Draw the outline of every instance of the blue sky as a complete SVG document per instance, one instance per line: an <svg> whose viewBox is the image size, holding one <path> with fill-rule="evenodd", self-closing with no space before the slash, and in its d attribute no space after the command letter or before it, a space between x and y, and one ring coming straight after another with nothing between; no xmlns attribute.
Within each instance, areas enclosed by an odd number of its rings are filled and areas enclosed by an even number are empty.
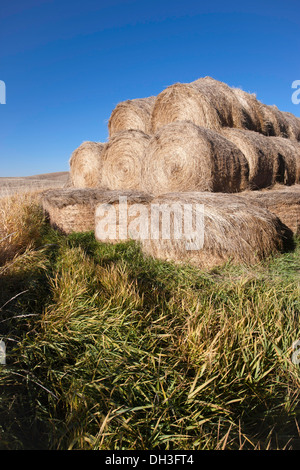
<svg viewBox="0 0 300 470"><path fill-rule="evenodd" d="M300 45L300 1L254 0L250 2L230 1L126 0L95 1L59 0L0 0L0 79L6 83L6 105L0 105L0 176L23 176L49 172L68 170L68 160L73 150L85 140L106 141L108 136L107 124L111 111L119 101L159 94L166 86L176 82L189 82L206 75L257 94L258 99L268 104L276 104L280 109L291 112L300 117L300 106L292 103L292 81L300 79L299 55Z"/></svg>

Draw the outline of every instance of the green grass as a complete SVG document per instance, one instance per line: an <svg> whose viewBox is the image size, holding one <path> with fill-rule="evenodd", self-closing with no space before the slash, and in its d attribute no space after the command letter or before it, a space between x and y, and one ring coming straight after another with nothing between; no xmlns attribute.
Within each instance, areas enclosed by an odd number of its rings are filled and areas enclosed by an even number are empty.
<svg viewBox="0 0 300 470"><path fill-rule="evenodd" d="M300 338L299 314L300 244L297 240L296 250L251 267L227 265L209 271L152 260L143 256L137 244L130 242L116 245L98 244L91 233L62 236L42 223L35 241L1 267L0 306L6 304L1 310L0 335L7 343L7 366L0 366L0 449L271 449L300 448L299 417L300 367L291 362L292 342Z"/></svg>

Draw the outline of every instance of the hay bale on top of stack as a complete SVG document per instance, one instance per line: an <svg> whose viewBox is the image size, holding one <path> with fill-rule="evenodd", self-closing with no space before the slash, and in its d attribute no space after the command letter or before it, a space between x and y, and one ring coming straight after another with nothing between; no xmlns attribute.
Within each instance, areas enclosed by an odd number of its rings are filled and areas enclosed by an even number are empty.
<svg viewBox="0 0 300 470"><path fill-rule="evenodd" d="M277 182L288 185L299 181L300 165L300 120L289 113L282 113L278 108L260 103L255 96L208 77L204 77L191 83L177 83L166 88L157 97L129 100L118 104L112 113L109 122L109 141L104 144L86 142L73 153L70 163L71 181L76 188L97 188L98 193L105 190L130 191L146 191L159 196L167 192L202 191L223 193L216 197L224 198L224 193L242 192L246 189L259 189L271 187ZM209 204L217 204L217 199L213 198Z"/></svg>
<svg viewBox="0 0 300 470"><path fill-rule="evenodd" d="M147 134L151 132L151 121L152 109L156 98L152 96L147 98L129 100L119 103L112 112L108 123L109 137L111 137L121 131L134 129L135 130L140 130Z"/></svg>

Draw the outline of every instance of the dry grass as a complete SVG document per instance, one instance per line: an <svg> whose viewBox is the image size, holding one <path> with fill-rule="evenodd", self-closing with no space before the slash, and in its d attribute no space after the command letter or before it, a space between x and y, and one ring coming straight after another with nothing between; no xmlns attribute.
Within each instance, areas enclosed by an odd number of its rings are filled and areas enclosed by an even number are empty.
<svg viewBox="0 0 300 470"><path fill-rule="evenodd" d="M165 126L152 137L145 155L142 177L142 183L146 190L154 194L161 194L176 191L192 191L237 192L245 189L248 185L248 164L242 152L233 144L218 133L198 126L190 122L176 122Z"/></svg>
<svg viewBox="0 0 300 470"><path fill-rule="evenodd" d="M33 247L35 242L40 238L44 224L44 220L40 204L40 191L27 192L1 198L0 201L0 264L3 264L7 261L20 254L25 250Z"/></svg>

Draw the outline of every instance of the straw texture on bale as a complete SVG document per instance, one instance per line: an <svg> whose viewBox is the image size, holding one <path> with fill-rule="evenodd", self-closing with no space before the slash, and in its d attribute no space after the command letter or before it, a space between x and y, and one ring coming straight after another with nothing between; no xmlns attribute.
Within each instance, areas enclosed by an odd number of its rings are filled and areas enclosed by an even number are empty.
<svg viewBox="0 0 300 470"><path fill-rule="evenodd" d="M95 212L96 208L99 204L112 205L118 205L120 197L126 197L128 204L144 204L152 201L152 196L143 192L125 191L110 191L106 189L73 189L48 190L42 194L42 203L44 211L47 215L52 226L66 234L73 232L83 232L95 230Z"/></svg>
<svg viewBox="0 0 300 470"><path fill-rule="evenodd" d="M251 189L259 189L271 186L277 181L282 181L284 176L279 172L284 170L280 166L279 156L276 147L270 138L256 132L238 129L228 128L224 128L222 131L222 135L232 142L242 151L248 162L249 166L249 183Z"/></svg>
<svg viewBox="0 0 300 470"><path fill-rule="evenodd" d="M248 163L242 152L233 144L218 133L198 126L190 122L184 121L170 124L160 129L151 139L145 155L142 173L142 183L146 190L156 195L176 191L200 191L223 192L238 192L248 188Z"/></svg>
<svg viewBox="0 0 300 470"><path fill-rule="evenodd" d="M293 190L293 186L291 186L288 191L284 189L278 190L259 191L242 193L242 194L249 203L254 204L258 204L262 207L264 207L274 214L295 234L300 235L300 190Z"/></svg>
<svg viewBox="0 0 300 470"><path fill-rule="evenodd" d="M117 133L124 130L129 130L131 129L140 130L146 133L151 133L151 119L152 109L156 98L153 95L152 97L129 100L121 102L116 106L111 115L108 124L109 134L110 138Z"/></svg>
<svg viewBox="0 0 300 470"><path fill-rule="evenodd" d="M240 125L236 125L233 127L242 128L258 132L265 133L265 124L263 115L261 109L261 104L257 99L255 94L246 92L239 88L231 88L234 94L243 110L244 122Z"/></svg>
<svg viewBox="0 0 300 470"><path fill-rule="evenodd" d="M153 199L152 204L163 204L171 208L171 224L176 220L181 220L183 206L188 204L192 205L196 220L196 204L204 204L204 223L203 227L204 239L203 246L191 250L187 249L186 239L189 239L189 234L185 234L182 227L183 238L178 237L172 229L170 239L165 239L161 236L156 239L150 238L141 240L143 252L155 258L183 263L190 263L199 267L210 268L224 263L230 260L234 263L243 263L250 264L255 263L279 251L285 250L292 241L292 232L273 214L266 209L255 204L251 204L242 197L235 195L203 193L197 192L193 193L180 193L166 194Z"/></svg>
<svg viewBox="0 0 300 470"><path fill-rule="evenodd" d="M287 122L288 128L288 137L291 139L295 140L300 141L300 118L297 117L291 113L287 112L282 112L282 113L284 117Z"/></svg>
<svg viewBox="0 0 300 470"><path fill-rule="evenodd" d="M279 175L277 181L286 185L292 185L298 182L300 167L300 145L295 141L281 137L268 137L268 141L276 148L279 158L279 164L280 168Z"/></svg>
<svg viewBox="0 0 300 470"><path fill-rule="evenodd" d="M139 130L123 131L113 136L105 146L102 153L102 164L101 179L102 185L112 190L131 190L142 189L141 184L141 170L145 152L150 140L150 136Z"/></svg>
<svg viewBox="0 0 300 470"><path fill-rule="evenodd" d="M237 126L235 127L243 126L244 117L243 114L243 110L231 88L226 84L209 77L203 77L191 83L201 94L208 96L210 101L214 106L218 113L221 126L230 127Z"/></svg>
<svg viewBox="0 0 300 470"><path fill-rule="evenodd" d="M254 94L247 93L240 89L237 89L230 87L226 84L210 77L203 77L191 83L204 93L207 94L217 110L223 127L233 127L262 132L262 118L259 103Z"/></svg>
<svg viewBox="0 0 300 470"><path fill-rule="evenodd" d="M283 113L274 105L271 106L260 103L260 107L265 128L263 133L268 136L274 136L288 138L289 136L289 124Z"/></svg>
<svg viewBox="0 0 300 470"><path fill-rule="evenodd" d="M177 121L190 121L199 126L202 126L209 129L218 130L222 127L220 116L215 105L216 100L212 101L206 90L202 91L197 87L192 84L181 83L177 83L168 87L159 94L155 101L152 113L151 125L152 133L154 133L167 124Z"/></svg>
<svg viewBox="0 0 300 470"><path fill-rule="evenodd" d="M87 141L83 143L73 152L69 162L70 166L70 175L71 185L77 188L95 188L100 186L102 158L102 152L105 144L96 142Z"/></svg>

